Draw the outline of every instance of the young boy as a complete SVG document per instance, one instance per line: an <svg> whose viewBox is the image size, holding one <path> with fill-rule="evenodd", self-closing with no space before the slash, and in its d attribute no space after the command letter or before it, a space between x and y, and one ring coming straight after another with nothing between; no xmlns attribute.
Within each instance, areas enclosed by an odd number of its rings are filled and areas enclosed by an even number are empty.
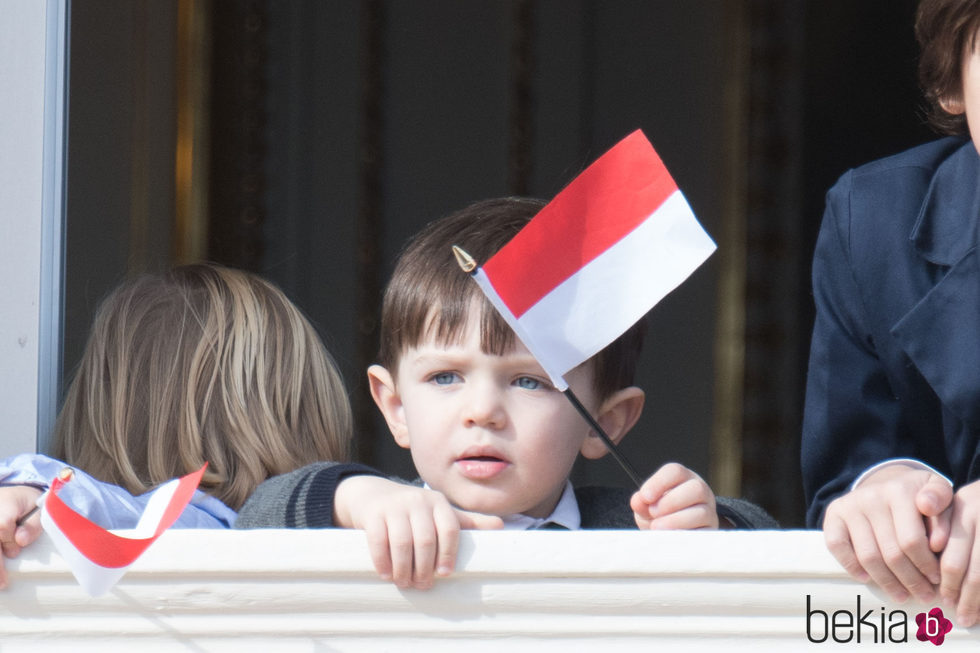
<svg viewBox="0 0 980 653"><path fill-rule="evenodd" d="M376 477L366 467L322 464L271 481L259 490L241 511L236 527L337 526L365 529L378 573L402 587L429 587L435 575L447 576L455 565L459 528L616 528L675 529L718 528L720 515L729 526L776 527L766 513L746 502L716 499L707 484L693 472L676 463L664 466L635 493L610 487L573 490L568 478L577 455L600 459L606 447L563 395L550 384L549 377L485 298L474 281L458 268L450 247L458 245L483 262L510 240L543 206L542 201L506 198L479 202L426 227L404 249L385 294L382 310L380 364L368 368L371 392L397 444L410 450L424 488ZM642 321L565 378L614 443L620 441L640 417L645 393L632 384L644 328Z"/></svg>

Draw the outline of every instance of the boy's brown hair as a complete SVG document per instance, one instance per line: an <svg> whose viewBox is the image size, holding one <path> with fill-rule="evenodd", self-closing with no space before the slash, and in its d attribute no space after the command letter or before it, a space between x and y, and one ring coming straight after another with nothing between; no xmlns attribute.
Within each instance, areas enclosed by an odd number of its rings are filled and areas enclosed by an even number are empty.
<svg viewBox="0 0 980 653"><path fill-rule="evenodd" d="M929 105L929 120L933 127L942 133L957 135L968 135L965 115L949 113L943 105L944 101L961 98L963 90L962 67L964 55L976 47L976 38L980 25L980 0L922 0L918 7L915 30L920 47L919 80L921 88Z"/></svg>
<svg viewBox="0 0 980 653"><path fill-rule="evenodd" d="M459 338L466 324L472 302L476 300L480 305L482 351L500 356L514 344L514 333L485 297L475 282L459 268L451 249L454 244L467 251L481 264L505 245L546 204L542 201L528 198L506 197L477 202L427 225L403 249L384 295L381 322L380 364L394 373L401 354L432 336L437 342L450 343ZM632 384L645 330L645 320L641 319L628 331L593 357L595 390L601 400Z"/></svg>

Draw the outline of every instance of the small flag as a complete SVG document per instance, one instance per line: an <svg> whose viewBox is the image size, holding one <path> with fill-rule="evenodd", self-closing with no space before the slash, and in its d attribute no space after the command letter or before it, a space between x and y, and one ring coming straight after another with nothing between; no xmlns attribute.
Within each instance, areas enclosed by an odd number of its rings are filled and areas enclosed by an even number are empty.
<svg viewBox="0 0 980 653"><path fill-rule="evenodd" d="M716 248L645 135L639 129L626 137L579 175L497 253L472 273L484 292L547 373L558 390L568 389L563 374L587 360L621 335L703 263Z"/></svg>
<svg viewBox="0 0 980 653"><path fill-rule="evenodd" d="M41 511L42 528L50 537L80 584L90 596L99 596L107 592L125 573L130 565L178 518L196 490L207 464L199 470L166 483L153 492L136 527L130 530L111 532L97 525L68 506L57 494L67 481L60 477L54 479L45 497Z"/></svg>

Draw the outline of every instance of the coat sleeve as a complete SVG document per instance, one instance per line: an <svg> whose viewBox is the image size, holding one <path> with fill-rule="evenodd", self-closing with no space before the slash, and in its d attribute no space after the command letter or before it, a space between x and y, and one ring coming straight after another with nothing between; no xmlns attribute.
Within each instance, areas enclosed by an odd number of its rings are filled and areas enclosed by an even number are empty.
<svg viewBox="0 0 980 653"><path fill-rule="evenodd" d="M851 173L847 173L828 193L827 204L815 250L812 275L816 315L812 337L807 379L801 447L801 467L807 502L807 526L820 528L828 502L849 489L850 485L864 470L886 458L910 456L911 452L901 439L901 408L888 380L885 368L879 358L855 266L855 260L884 254L873 250L870 239L852 240L856 232L850 215Z"/></svg>
<svg viewBox="0 0 980 653"><path fill-rule="evenodd" d="M737 529L775 530L780 528L779 522L760 506L744 499L716 496L716 511L719 519L726 519Z"/></svg>
<svg viewBox="0 0 980 653"><path fill-rule="evenodd" d="M356 475L367 475L384 476L379 472L367 466L353 463L317 462L288 473L270 478L259 485L240 510L234 526L239 529L266 528L333 528L334 496L338 485L346 477Z"/></svg>

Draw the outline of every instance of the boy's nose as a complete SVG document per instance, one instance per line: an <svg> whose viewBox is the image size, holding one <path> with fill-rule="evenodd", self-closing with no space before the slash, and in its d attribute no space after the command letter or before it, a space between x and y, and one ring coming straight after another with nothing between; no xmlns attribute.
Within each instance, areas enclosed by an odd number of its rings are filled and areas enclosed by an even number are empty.
<svg viewBox="0 0 980 653"><path fill-rule="evenodd" d="M506 414L499 394L487 389L474 388L468 395L463 411L464 426L474 426L486 428L502 428L506 422Z"/></svg>

